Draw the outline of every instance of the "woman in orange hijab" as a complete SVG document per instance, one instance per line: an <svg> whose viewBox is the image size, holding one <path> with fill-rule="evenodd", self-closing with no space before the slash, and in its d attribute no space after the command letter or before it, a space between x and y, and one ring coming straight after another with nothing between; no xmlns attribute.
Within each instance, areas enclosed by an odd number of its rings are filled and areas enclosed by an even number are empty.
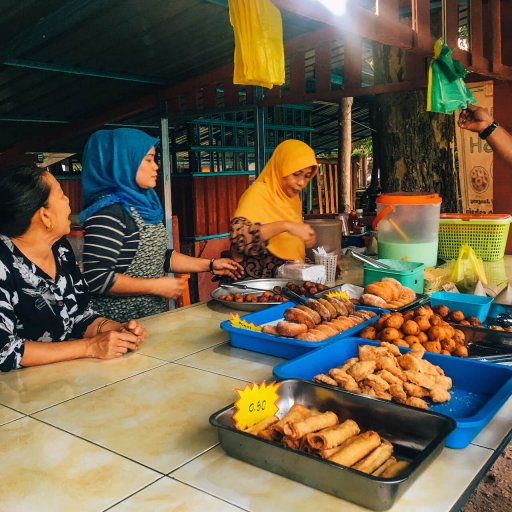
<svg viewBox="0 0 512 512"><path fill-rule="evenodd" d="M303 261L305 257L305 248L314 246L316 239L315 230L303 222L300 193L319 170L314 151L305 143L298 140L287 140L278 145L261 174L241 197L237 209L231 222L231 231L230 236L233 259L243 265L247 277L258 278L274 277L276 267L287 261Z"/></svg>

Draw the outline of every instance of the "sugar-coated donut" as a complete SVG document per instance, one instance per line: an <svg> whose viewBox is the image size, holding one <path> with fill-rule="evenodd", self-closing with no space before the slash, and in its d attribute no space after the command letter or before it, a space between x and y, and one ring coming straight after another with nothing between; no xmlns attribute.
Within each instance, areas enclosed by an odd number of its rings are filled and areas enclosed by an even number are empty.
<svg viewBox="0 0 512 512"><path fill-rule="evenodd" d="M308 328L305 324L290 322L285 320L277 323L276 328L278 334L282 336L289 337L294 337L303 333L307 332Z"/></svg>

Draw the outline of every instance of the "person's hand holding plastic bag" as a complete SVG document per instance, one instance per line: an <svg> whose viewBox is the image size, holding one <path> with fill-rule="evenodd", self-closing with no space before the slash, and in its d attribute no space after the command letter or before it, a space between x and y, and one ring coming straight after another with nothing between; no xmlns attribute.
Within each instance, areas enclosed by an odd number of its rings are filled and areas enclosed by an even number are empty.
<svg viewBox="0 0 512 512"><path fill-rule="evenodd" d="M483 285L487 285L487 280L482 259L478 258L473 249L468 245L462 245L460 248L457 260L453 261L451 268L450 279L462 293L472 293L477 282L480 281Z"/></svg>

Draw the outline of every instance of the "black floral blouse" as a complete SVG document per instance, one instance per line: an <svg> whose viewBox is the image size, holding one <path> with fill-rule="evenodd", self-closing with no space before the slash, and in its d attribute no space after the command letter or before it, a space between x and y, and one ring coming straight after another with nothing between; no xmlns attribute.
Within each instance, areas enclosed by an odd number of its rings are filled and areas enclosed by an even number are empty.
<svg viewBox="0 0 512 512"><path fill-rule="evenodd" d="M64 341L71 339L80 339L90 323L99 316L90 307L87 286L76 264L75 258L69 242L64 238L55 243L52 249L55 257L57 270L55 280L51 278L22 254L7 236L0 235L0 371L8 371L21 367L20 361L24 353L25 340L49 342Z"/></svg>
<svg viewBox="0 0 512 512"><path fill-rule="evenodd" d="M234 217L231 222L230 234L231 250L233 259L241 264L244 268L246 277L255 278L268 278L275 277L276 268L286 262L285 260L278 258L268 251L268 240L262 239L260 229L262 223L254 223L243 217Z"/></svg>

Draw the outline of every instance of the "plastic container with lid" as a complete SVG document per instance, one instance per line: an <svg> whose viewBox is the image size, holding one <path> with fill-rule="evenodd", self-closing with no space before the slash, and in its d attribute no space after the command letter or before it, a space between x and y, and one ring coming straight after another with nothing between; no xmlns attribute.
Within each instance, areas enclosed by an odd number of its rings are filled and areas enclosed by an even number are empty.
<svg viewBox="0 0 512 512"><path fill-rule="evenodd" d="M310 225L316 231L316 247L321 247L322 245L327 253L338 253L341 248L342 238L342 222L338 219L306 219L304 222ZM307 255L313 262L314 258L314 254L310 248L306 252Z"/></svg>
<svg viewBox="0 0 512 512"><path fill-rule="evenodd" d="M461 245L470 245L477 255L485 261L497 261L504 256L512 216L505 214L462 214L448 213L441 215L439 231L439 258L450 260L457 258Z"/></svg>
<svg viewBox="0 0 512 512"><path fill-rule="evenodd" d="M390 193L382 194L377 198L377 214L373 222L373 229L378 231L378 253L379 259L391 259L423 263L427 266L436 266L437 260L440 210L442 199L437 193L405 192Z"/></svg>

